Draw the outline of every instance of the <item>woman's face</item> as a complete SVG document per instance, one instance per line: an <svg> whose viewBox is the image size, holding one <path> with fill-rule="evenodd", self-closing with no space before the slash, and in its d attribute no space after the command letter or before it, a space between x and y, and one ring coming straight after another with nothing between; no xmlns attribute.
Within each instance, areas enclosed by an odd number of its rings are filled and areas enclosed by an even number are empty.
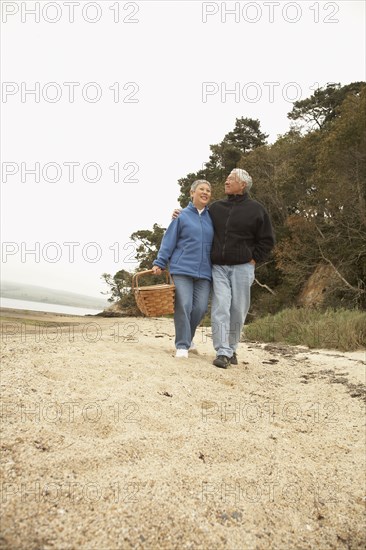
<svg viewBox="0 0 366 550"><path fill-rule="evenodd" d="M209 203L211 196L211 190L209 185L205 183L201 183L203 184L198 184L198 185L194 191L191 191L191 198L192 202L196 208L202 209L203 208Z"/></svg>

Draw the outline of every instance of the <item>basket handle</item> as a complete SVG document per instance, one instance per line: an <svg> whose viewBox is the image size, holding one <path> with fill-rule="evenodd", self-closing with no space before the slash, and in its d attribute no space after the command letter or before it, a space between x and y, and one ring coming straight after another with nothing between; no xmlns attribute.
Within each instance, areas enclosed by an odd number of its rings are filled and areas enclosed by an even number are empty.
<svg viewBox="0 0 366 550"><path fill-rule="evenodd" d="M151 270L146 270L137 273L133 276L132 281L132 290L136 289L134 288L139 288L138 283L138 278L144 275L151 274L154 272ZM165 273L166 281L167 283L172 284L172 280L170 274L168 270L165 270L164 273Z"/></svg>

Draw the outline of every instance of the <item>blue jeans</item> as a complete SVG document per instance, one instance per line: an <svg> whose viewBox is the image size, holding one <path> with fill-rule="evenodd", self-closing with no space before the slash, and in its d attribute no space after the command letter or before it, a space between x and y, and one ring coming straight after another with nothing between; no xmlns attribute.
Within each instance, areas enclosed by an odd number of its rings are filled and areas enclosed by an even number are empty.
<svg viewBox="0 0 366 550"><path fill-rule="evenodd" d="M242 330L250 304L250 289L255 277L255 269L253 264L249 263L234 265L213 265L212 269L213 285L213 293L212 300L211 317L213 344L217 355L224 355L230 358L236 350L240 339Z"/></svg>
<svg viewBox="0 0 366 550"><path fill-rule="evenodd" d="M176 335L175 340L175 345L177 349L184 349L188 350L194 337L196 329L205 314L207 310L209 296L211 284L209 280L182 275L172 275L175 286L175 311L174 315L175 331Z"/></svg>

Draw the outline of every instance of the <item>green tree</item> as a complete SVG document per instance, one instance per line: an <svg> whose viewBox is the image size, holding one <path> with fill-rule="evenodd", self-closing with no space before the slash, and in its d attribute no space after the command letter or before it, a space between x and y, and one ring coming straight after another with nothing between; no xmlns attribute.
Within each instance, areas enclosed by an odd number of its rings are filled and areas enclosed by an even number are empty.
<svg viewBox="0 0 366 550"><path fill-rule="evenodd" d="M204 179L210 181L212 188L212 200L216 200L224 195L223 182L232 169L238 166L243 155L265 144L268 136L260 130L260 124L259 120L241 117L237 118L234 129L225 135L224 139L218 144L210 145L211 154L207 163L205 163L204 168L195 173L191 173L177 181L181 189L179 200L182 207L188 206L189 198L189 190L192 183L198 179Z"/></svg>
<svg viewBox="0 0 366 550"><path fill-rule="evenodd" d="M325 87L317 89L311 97L295 102L292 111L288 114L288 118L297 121L304 121L310 130L315 128L322 129L331 121L338 116L339 109L348 94L358 95L365 86L365 82L355 82L341 87L340 83L328 83Z"/></svg>
<svg viewBox="0 0 366 550"><path fill-rule="evenodd" d="M286 279L303 283L317 264L325 263L331 266L338 283L333 285L328 304L352 307L366 307L366 301L366 171L366 86L359 93L347 95L338 109L336 117L328 123L327 132L315 131L309 133L300 140L301 146L293 161L294 175L304 186L303 199L297 203L298 207L286 221L284 238L278 243L276 250L276 261ZM288 201L288 187L284 186L285 198Z"/></svg>
<svg viewBox="0 0 366 550"><path fill-rule="evenodd" d="M118 300L122 300L129 291L131 287L132 275L131 273L127 271L122 269L113 276L104 272L101 277L109 287L109 291L102 293L105 294L109 294L111 295L108 299L109 302L114 302Z"/></svg>
<svg viewBox="0 0 366 550"><path fill-rule="evenodd" d="M268 135L263 133L260 129L260 122L258 119L254 119L241 117L236 119L236 121L234 129L224 136L223 143L233 147L237 150L244 154L255 149L265 144L268 137Z"/></svg>
<svg viewBox="0 0 366 550"><path fill-rule="evenodd" d="M339 280L339 289L338 296L347 297L356 304L366 308L366 145L366 85L359 94L348 94L339 110L338 116L332 123L319 149L316 170L316 181L318 197L323 207L322 215L316 216L316 222L321 234L318 243L322 259L332 266Z"/></svg>
<svg viewBox="0 0 366 550"><path fill-rule="evenodd" d="M141 315L137 307L132 290L132 280L133 274L127 271L122 269L113 276L104 272L101 277L109 287L109 290L102 294L110 294L108 301L114 304L117 304L120 312L126 315L133 316Z"/></svg>
<svg viewBox="0 0 366 550"><path fill-rule="evenodd" d="M241 117L236 119L235 127L232 131L226 134L222 142L216 145L210 145L211 153L208 161L205 165L207 174L211 177L210 183L214 185L222 185L223 181L232 169L236 168L242 156L258 147L263 146L266 142L267 135L261 132L259 120ZM223 189L220 193L223 194Z"/></svg>
<svg viewBox="0 0 366 550"><path fill-rule="evenodd" d="M139 230L133 233L130 238L137 244L136 255L136 259L139 263L138 271L151 269L152 263L156 259L161 243L165 230L166 229L155 223L152 230Z"/></svg>

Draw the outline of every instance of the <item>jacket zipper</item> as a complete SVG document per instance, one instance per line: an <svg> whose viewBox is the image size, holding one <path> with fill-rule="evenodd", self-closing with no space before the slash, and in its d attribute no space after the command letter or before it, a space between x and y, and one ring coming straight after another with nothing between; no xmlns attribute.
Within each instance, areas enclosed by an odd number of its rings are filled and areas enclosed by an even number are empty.
<svg viewBox="0 0 366 550"><path fill-rule="evenodd" d="M200 273L202 261L203 255L203 246L204 246L203 242L204 240L202 218L202 214L197 214L199 215L201 230L201 241L202 245L201 250L201 260L199 266L198 274L198 278L200 278Z"/></svg>
<svg viewBox="0 0 366 550"><path fill-rule="evenodd" d="M224 242L222 252L222 258L223 260L225 256L226 242L227 242L228 226L229 219L231 215L232 211L233 205L230 205L230 209L229 214L226 221L225 227Z"/></svg>

